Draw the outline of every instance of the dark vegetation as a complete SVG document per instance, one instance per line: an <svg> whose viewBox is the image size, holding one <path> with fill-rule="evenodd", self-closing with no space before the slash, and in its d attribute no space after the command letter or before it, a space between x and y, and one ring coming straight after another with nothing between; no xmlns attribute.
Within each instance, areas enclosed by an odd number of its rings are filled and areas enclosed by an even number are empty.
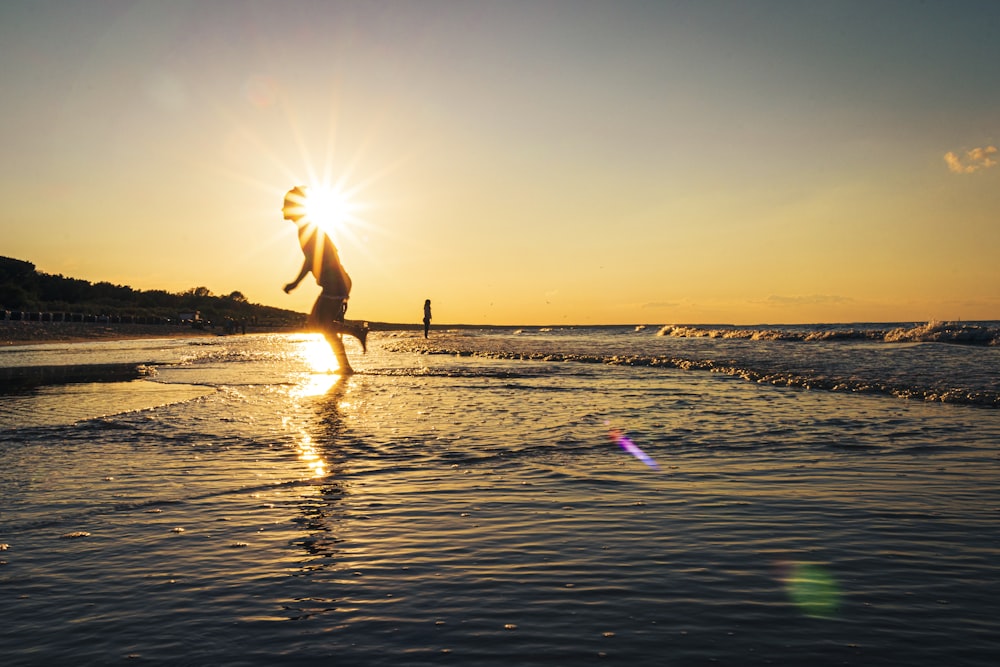
<svg viewBox="0 0 1000 667"><path fill-rule="evenodd" d="M196 326L231 326L234 322L266 327L298 327L304 323L306 316L299 312L250 303L241 292L235 291L227 295L214 295L207 287L195 287L181 293L170 293L163 290L139 290L106 282L94 282L37 272L33 263L0 256L0 319L21 319L35 321L96 321L150 323L176 323L184 319Z"/></svg>

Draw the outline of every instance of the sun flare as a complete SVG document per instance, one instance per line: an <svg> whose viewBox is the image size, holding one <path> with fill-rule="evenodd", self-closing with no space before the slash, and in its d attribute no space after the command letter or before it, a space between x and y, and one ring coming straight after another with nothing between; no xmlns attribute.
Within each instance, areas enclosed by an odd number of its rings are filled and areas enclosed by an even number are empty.
<svg viewBox="0 0 1000 667"><path fill-rule="evenodd" d="M360 216L367 206L355 200L356 189L345 188L341 182L335 185L319 184L296 186L286 194L283 209L284 218L313 229L317 229L331 238L338 245L342 242L358 243L360 238L359 233L367 228L368 224Z"/></svg>
<svg viewBox="0 0 1000 667"><path fill-rule="evenodd" d="M313 186L308 189L305 202L305 210L308 220L328 233L333 234L342 229L352 216L353 207L347 193L337 189L325 188Z"/></svg>

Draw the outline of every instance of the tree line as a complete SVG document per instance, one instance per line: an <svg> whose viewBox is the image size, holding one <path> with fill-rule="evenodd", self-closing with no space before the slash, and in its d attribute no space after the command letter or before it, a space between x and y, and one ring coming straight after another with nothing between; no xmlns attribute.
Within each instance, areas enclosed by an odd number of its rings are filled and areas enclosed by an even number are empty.
<svg viewBox="0 0 1000 667"><path fill-rule="evenodd" d="M23 313L47 313L72 314L90 317L140 318L174 322L184 313L198 312L202 320L213 323L236 322L250 322L265 326L301 326L306 316L298 312L251 303L238 290L226 295L214 295L206 286L195 287L180 293L171 293L164 290L139 290L106 282L92 282L37 271L31 262L0 256L0 320L16 312L19 320Z"/></svg>

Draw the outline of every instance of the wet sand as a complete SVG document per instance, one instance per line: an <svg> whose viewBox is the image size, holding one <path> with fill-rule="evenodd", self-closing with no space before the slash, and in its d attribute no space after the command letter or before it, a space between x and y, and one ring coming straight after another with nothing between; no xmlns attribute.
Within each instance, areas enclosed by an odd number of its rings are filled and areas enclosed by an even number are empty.
<svg viewBox="0 0 1000 667"><path fill-rule="evenodd" d="M93 323L0 321L0 347L23 345L73 343L103 340L124 340L154 338L196 338L217 336L214 332L175 325L119 324ZM0 392L54 384L127 381L139 378L147 374L143 363L106 363L34 366L5 366L0 362Z"/></svg>
<svg viewBox="0 0 1000 667"><path fill-rule="evenodd" d="M184 326L164 324L127 324L11 321L0 321L0 346L48 343L77 342L93 340L106 340L140 338L188 337L214 336L219 334L211 330L202 330Z"/></svg>

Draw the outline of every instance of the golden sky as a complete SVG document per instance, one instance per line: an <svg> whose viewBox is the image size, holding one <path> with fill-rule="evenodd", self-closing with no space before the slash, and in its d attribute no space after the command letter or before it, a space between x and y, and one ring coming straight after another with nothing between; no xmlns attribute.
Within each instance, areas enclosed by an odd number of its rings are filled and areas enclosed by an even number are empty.
<svg viewBox="0 0 1000 667"><path fill-rule="evenodd" d="M773 323L1000 319L1000 86L1000 6L992 2L485 2L21 2L0 3L0 79L4 109L0 132L0 254L33 262L40 271L146 289L241 291L253 302L307 311L319 290L309 279L289 296L282 292L302 262L293 225L281 219L282 196L293 184L335 183L351 194L354 216L336 237L342 259L354 282L349 318L418 323L425 298L433 300L435 324Z"/></svg>

